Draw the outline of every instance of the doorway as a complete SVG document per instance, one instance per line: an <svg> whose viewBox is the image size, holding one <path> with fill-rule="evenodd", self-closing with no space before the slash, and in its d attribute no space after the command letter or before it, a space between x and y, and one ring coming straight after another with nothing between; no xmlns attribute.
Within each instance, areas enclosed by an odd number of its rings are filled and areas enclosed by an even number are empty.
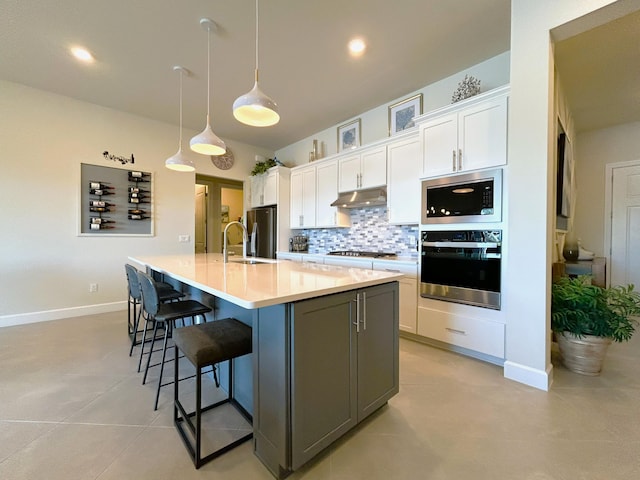
<svg viewBox="0 0 640 480"><path fill-rule="evenodd" d="M195 191L195 253L222 253L222 236L224 229L228 222L241 219L244 211L244 205L243 182L235 180L196 174ZM233 243L235 231L231 233L233 229L229 229L229 242L231 250L238 247ZM239 239L239 251L242 252L242 235Z"/></svg>
<svg viewBox="0 0 640 480"><path fill-rule="evenodd" d="M640 161L607 165L607 185L611 187L607 198L608 200L607 217L610 221L610 228L604 227L610 232L609 253L610 282L612 286L629 284L640 285L640 226Z"/></svg>

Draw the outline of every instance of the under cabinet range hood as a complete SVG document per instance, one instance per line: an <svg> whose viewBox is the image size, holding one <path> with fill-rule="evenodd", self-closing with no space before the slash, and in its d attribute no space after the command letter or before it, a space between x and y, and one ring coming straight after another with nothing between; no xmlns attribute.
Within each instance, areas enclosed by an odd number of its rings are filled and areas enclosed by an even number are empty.
<svg viewBox="0 0 640 480"><path fill-rule="evenodd" d="M345 208L354 208L378 206L386 205L387 201L387 194L386 187L376 187L376 188L340 193L338 199L333 202L330 206Z"/></svg>

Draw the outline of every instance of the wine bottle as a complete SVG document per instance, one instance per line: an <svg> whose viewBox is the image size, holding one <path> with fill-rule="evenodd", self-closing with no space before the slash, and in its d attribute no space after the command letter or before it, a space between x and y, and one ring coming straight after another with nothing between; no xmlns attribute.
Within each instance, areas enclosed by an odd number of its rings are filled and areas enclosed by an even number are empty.
<svg viewBox="0 0 640 480"><path fill-rule="evenodd" d="M129 203L139 204L142 203L151 203L143 198L135 197L129 197Z"/></svg>
<svg viewBox="0 0 640 480"><path fill-rule="evenodd" d="M112 210L108 207L91 207L88 209L92 212L104 213L105 212L109 212Z"/></svg>
<svg viewBox="0 0 640 480"><path fill-rule="evenodd" d="M108 219L100 217L90 217L90 223L93 224L99 224L99 225L111 223L115 223L115 221L113 220Z"/></svg>
<svg viewBox="0 0 640 480"><path fill-rule="evenodd" d="M90 189L89 193L93 195L103 196L104 195L111 195L115 193L112 191L107 190L103 189Z"/></svg>
<svg viewBox="0 0 640 480"><path fill-rule="evenodd" d="M101 182L90 182L90 189L103 190L107 190L115 188Z"/></svg>
<svg viewBox="0 0 640 480"><path fill-rule="evenodd" d="M128 212L128 214L137 215L145 215L146 213L146 211L145 210L137 209L129 209Z"/></svg>
<svg viewBox="0 0 640 480"><path fill-rule="evenodd" d="M98 230L111 229L115 228L115 226L102 224L97 224L94 223L90 224L90 229L93 230Z"/></svg>
<svg viewBox="0 0 640 480"><path fill-rule="evenodd" d="M131 193L138 193L143 194L150 193L148 192L150 191L141 189L138 187L128 187L128 192Z"/></svg>
<svg viewBox="0 0 640 480"><path fill-rule="evenodd" d="M90 207L106 207L106 208L110 207L115 206L115 204L101 200L90 200L89 203Z"/></svg>
<svg viewBox="0 0 640 480"><path fill-rule="evenodd" d="M128 179L129 181L140 182L149 182L149 179L144 177L151 175L149 174L144 172L136 171L132 171L128 173Z"/></svg>
<svg viewBox="0 0 640 480"><path fill-rule="evenodd" d="M137 214L129 214L128 217L128 219L133 220L143 220L149 218L149 217L143 215Z"/></svg>

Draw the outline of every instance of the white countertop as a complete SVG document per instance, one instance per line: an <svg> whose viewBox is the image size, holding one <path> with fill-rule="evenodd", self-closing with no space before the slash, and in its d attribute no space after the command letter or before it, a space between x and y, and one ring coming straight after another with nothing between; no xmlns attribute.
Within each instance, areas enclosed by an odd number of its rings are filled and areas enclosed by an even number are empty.
<svg viewBox="0 0 640 480"><path fill-rule="evenodd" d="M191 254L185 255L151 256L129 257L130 260L215 296L231 302L244 308L251 309L301 300L380 284L399 279L403 276L397 273L327 265L268 260L269 263L247 265L233 262L233 256L225 265L221 254Z"/></svg>
<svg viewBox="0 0 640 480"><path fill-rule="evenodd" d="M417 265L419 259L417 254L413 255L398 255L394 257L354 257L348 256L330 255L326 253L290 252L282 252L278 251L277 255L285 257L289 257L300 256L300 257L307 256L327 258L338 259L346 259L365 262L392 262L399 265L412 266Z"/></svg>

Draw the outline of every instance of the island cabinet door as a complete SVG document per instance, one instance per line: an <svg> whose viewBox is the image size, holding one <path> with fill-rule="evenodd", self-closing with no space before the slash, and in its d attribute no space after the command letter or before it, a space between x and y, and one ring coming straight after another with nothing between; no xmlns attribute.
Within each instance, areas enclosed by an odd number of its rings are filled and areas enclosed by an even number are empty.
<svg viewBox="0 0 640 480"><path fill-rule="evenodd" d="M296 470L357 424L356 348L355 327L355 291L343 293L297 302L292 306L294 311L291 336L291 426L292 470Z"/></svg>
<svg viewBox="0 0 640 480"><path fill-rule="evenodd" d="M398 282L362 289L357 294L359 302L359 322L357 336L357 360L358 376L357 380L358 416L358 423L383 405L399 391L399 291Z"/></svg>

